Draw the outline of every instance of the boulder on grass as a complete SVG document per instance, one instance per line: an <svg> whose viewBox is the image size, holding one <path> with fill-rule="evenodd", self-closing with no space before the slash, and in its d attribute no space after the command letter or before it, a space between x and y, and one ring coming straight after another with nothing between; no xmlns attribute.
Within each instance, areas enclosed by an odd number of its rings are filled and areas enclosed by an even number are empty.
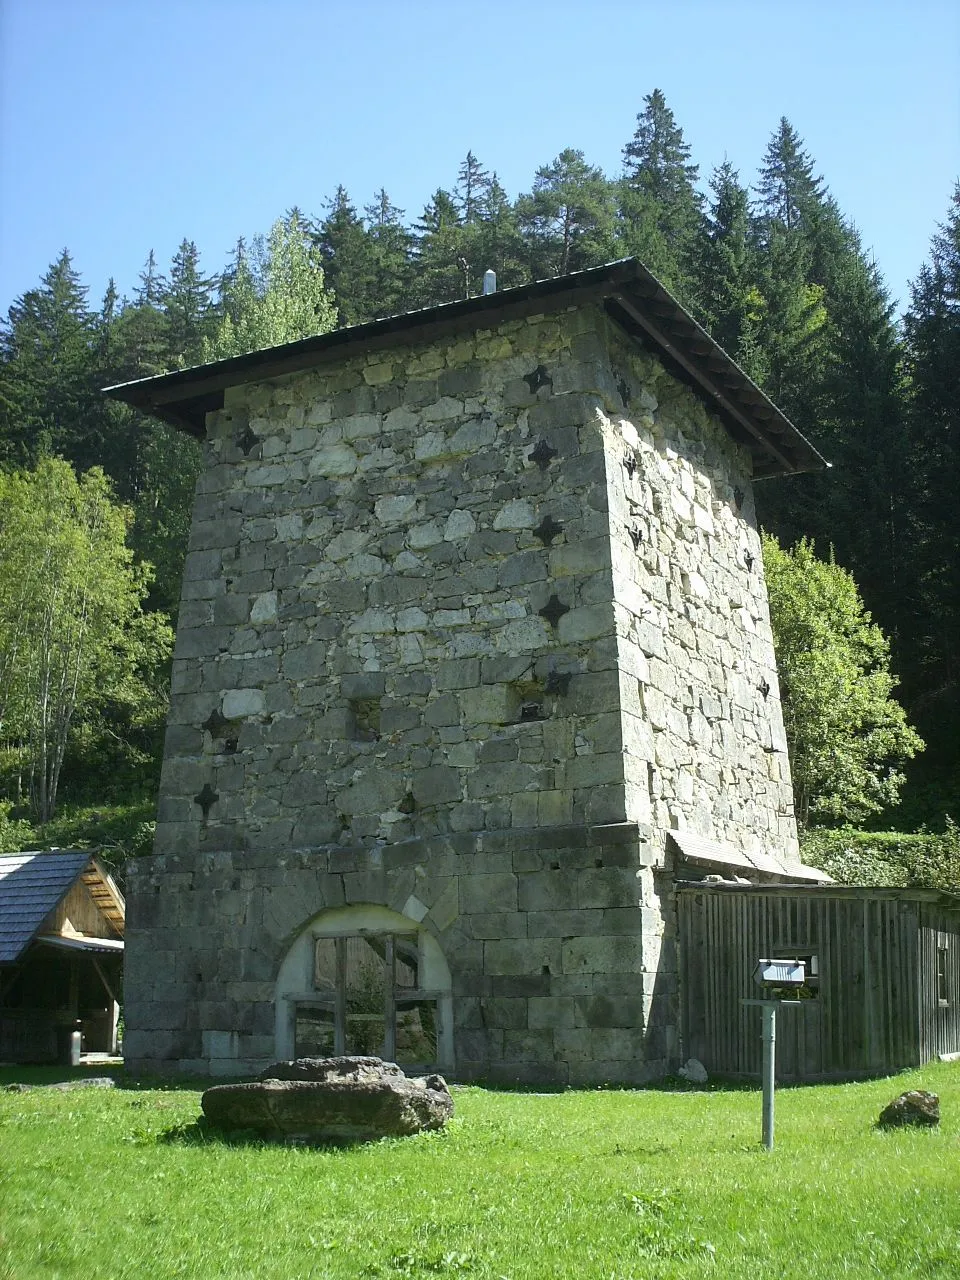
<svg viewBox="0 0 960 1280"><path fill-rule="evenodd" d="M268 1139L314 1143L344 1143L374 1140L386 1136L405 1136L442 1127L453 1114L453 1100L442 1076L408 1077L399 1067L375 1057L305 1058L273 1064L254 1083L214 1086L203 1092L201 1107L209 1123L223 1130L248 1130Z"/></svg>
<svg viewBox="0 0 960 1280"><path fill-rule="evenodd" d="M877 1122L878 1127L886 1129L907 1126L937 1126L940 1121L939 1096L923 1090L912 1090L904 1093L889 1103L882 1111Z"/></svg>
<svg viewBox="0 0 960 1280"><path fill-rule="evenodd" d="M709 1075L702 1062L695 1058L690 1058L678 1069L678 1075L693 1084L703 1084L707 1083L709 1079Z"/></svg>

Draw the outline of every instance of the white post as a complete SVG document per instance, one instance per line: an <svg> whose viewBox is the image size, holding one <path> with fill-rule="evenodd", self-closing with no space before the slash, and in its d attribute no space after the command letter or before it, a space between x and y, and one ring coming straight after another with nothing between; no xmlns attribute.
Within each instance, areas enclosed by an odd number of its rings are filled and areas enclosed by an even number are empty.
<svg viewBox="0 0 960 1280"><path fill-rule="evenodd" d="M762 1078L763 1095L762 1100L762 1136L763 1144L767 1150L772 1150L774 1145L774 1104L776 1041L776 1003L772 1001L764 1001L762 1005L763 1015L762 1037L763 1045Z"/></svg>

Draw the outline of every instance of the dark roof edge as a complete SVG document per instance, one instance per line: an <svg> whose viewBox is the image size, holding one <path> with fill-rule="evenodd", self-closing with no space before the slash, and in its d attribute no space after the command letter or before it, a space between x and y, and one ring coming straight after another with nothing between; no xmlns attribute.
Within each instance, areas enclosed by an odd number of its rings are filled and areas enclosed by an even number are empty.
<svg viewBox="0 0 960 1280"><path fill-rule="evenodd" d="M960 886L955 892L930 887L882 886L863 886L833 883L823 884L798 883L758 884L748 884L736 882L707 882L696 880L677 880L673 887L680 892L745 893L754 896L784 891L817 897L837 896L847 898L889 898L941 903L960 911Z"/></svg>
<svg viewBox="0 0 960 1280"><path fill-rule="evenodd" d="M160 418L202 439L206 413L221 407L226 388L309 369L359 352L410 342L451 331L496 323L544 305L555 311L568 299L601 301L612 318L631 335L656 350L679 376L712 402L736 438L751 448L757 477L817 470L829 465L783 413L648 270L637 259L629 258L567 275L336 330L267 349L105 388L103 393Z"/></svg>

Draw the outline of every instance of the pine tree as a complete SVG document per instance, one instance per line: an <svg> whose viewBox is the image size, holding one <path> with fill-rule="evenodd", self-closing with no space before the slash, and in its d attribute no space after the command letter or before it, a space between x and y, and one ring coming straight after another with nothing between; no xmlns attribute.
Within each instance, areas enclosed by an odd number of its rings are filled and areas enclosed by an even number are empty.
<svg viewBox="0 0 960 1280"><path fill-rule="evenodd" d="M698 294L705 324L714 338L756 382L763 382L769 371L758 341L758 331L763 301L757 285L759 266L750 218L748 194L732 165L725 161L712 175L710 185L713 195L706 221L706 229L699 266Z"/></svg>
<svg viewBox="0 0 960 1280"><path fill-rule="evenodd" d="M688 304L693 301L698 238L702 223L702 200L696 188L699 167L690 163L690 149L660 89L644 97L644 110L638 114L635 134L623 150L624 169L620 187L621 242L625 251L638 257Z"/></svg>
<svg viewBox="0 0 960 1280"><path fill-rule="evenodd" d="M372 318L377 313L377 302L374 291L377 267L374 242L363 221L352 204L345 188L341 184L329 206L329 212L321 224L313 224L311 230L323 262L326 281L337 300L339 326L353 325Z"/></svg>
<svg viewBox="0 0 960 1280"><path fill-rule="evenodd" d="M908 417L912 466L901 482L908 486L914 523L912 551L920 601L912 647L909 679L920 724L936 744L937 779L942 787L949 780L951 805L960 802L960 623L960 521L955 510L960 489L960 184L956 185L946 220L934 235L929 258L911 288L911 304L904 321L910 391Z"/></svg>
<svg viewBox="0 0 960 1280"><path fill-rule="evenodd" d="M96 325L86 303L87 293L65 248L45 274L38 288L30 290L13 303L0 333L3 390L0 399L0 458L9 465L33 466L46 453L60 453L83 466L93 465L89 440L97 435L103 409L96 380Z"/></svg>
<svg viewBox="0 0 960 1280"><path fill-rule="evenodd" d="M581 151L566 149L552 163L537 169L531 194L518 198L516 209L517 221L524 241L529 271L533 279L543 279L601 264L615 257L615 210L612 187L600 169L588 165Z"/></svg>
<svg viewBox="0 0 960 1280"><path fill-rule="evenodd" d="M413 305L411 300L413 272L412 268L413 238L403 222L404 212L393 205L386 191L382 187L377 193L373 202L363 208L373 246L374 274L371 289L371 311L368 319L398 314Z"/></svg>
<svg viewBox="0 0 960 1280"><path fill-rule="evenodd" d="M491 178L472 152L470 150L459 168L455 199L458 206L461 223L468 225L483 217L491 184Z"/></svg>
<svg viewBox="0 0 960 1280"><path fill-rule="evenodd" d="M759 174L757 188L762 216L766 221L779 221L789 232L807 227L811 213L826 199L823 178L814 175L812 159L803 148L803 142L786 117L781 117L778 129L769 142Z"/></svg>
<svg viewBox="0 0 960 1280"><path fill-rule="evenodd" d="M215 318L212 302L213 278L202 275L199 266L199 253L195 242L183 239L172 261L168 279L162 294L162 307L165 320L164 335L171 367L183 367L195 364L201 359L204 338L208 336Z"/></svg>
<svg viewBox="0 0 960 1280"><path fill-rule="evenodd" d="M415 274L413 288L415 306L426 306L463 299L478 291L476 284L476 267L465 256L467 245L456 200L448 191L440 187L430 199L414 228L414 250Z"/></svg>

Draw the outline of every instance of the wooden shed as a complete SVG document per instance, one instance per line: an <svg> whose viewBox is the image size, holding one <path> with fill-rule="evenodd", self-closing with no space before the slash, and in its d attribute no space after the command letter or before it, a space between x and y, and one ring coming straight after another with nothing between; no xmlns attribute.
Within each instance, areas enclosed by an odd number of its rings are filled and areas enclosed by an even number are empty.
<svg viewBox="0 0 960 1280"><path fill-rule="evenodd" d="M711 1073L737 1077L759 1076L761 1065L760 1010L741 1003L760 994L752 978L759 957L797 958L805 961L808 978L795 1007L784 1010L777 1022L777 1076L788 1081L853 1078L921 1065L934 1058L960 1055L960 896L934 890L696 882L677 885L683 1046L685 1056L699 1059Z"/></svg>
<svg viewBox="0 0 960 1280"><path fill-rule="evenodd" d="M107 871L89 852L59 851L0 855L0 1062L53 1062L68 1055L70 1032L80 1030L82 1052L116 1052L125 911L123 898Z"/></svg>

